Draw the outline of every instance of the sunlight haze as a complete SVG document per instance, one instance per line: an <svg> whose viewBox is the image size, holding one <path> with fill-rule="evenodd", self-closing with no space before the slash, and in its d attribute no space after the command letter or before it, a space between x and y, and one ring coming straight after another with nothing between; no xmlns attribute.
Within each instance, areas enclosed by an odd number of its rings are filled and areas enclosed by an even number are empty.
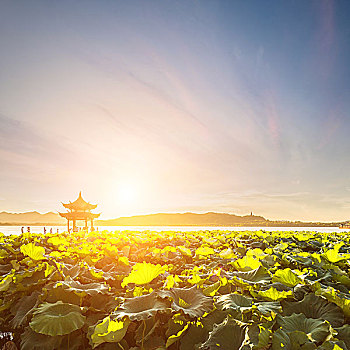
<svg viewBox="0 0 350 350"><path fill-rule="evenodd" d="M326 221L348 220L350 216L350 166L348 153L350 149L350 23L349 19L350 3L345 1L63 1L2 1L0 5L0 162L0 211L18 212L31 211L47 212L61 210L61 203L75 200L80 190L87 201L98 204L96 211L104 218L164 212L223 212L244 215L252 213L271 219Z"/></svg>

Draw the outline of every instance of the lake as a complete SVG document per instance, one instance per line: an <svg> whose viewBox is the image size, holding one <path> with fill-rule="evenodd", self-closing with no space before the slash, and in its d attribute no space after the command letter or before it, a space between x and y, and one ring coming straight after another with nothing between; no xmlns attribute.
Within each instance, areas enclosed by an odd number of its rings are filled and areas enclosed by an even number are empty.
<svg viewBox="0 0 350 350"><path fill-rule="evenodd" d="M239 227L207 226L102 226L98 228L101 231L158 231L156 232L165 231L202 231L208 230L241 231L252 231L263 230L268 232L279 231L305 231L328 232L347 232L347 229L340 229L337 227ZM16 234L16 235L21 233L21 226L0 226L0 232L6 235ZM52 227L53 232L66 232L66 226L45 226L48 233ZM32 233L44 233L44 226L31 226L30 229ZM25 230L26 232L27 227L26 225Z"/></svg>

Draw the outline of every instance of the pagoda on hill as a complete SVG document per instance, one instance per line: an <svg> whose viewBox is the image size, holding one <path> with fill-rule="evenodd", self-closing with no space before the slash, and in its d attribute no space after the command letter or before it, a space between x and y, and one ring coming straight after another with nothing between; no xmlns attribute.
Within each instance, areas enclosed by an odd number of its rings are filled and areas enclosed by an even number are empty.
<svg viewBox="0 0 350 350"><path fill-rule="evenodd" d="M70 220L73 224L73 232L78 231L76 223L79 220L85 221L85 225L84 230L88 230L88 220L91 224L91 230L94 231L93 220L101 215L99 214L91 213L91 210L96 208L98 204L91 204L87 202L83 199L80 190L79 196L74 202L70 202L67 204L62 203L65 208L69 211L65 213L59 213L60 216L66 218L67 222L68 232L70 231Z"/></svg>

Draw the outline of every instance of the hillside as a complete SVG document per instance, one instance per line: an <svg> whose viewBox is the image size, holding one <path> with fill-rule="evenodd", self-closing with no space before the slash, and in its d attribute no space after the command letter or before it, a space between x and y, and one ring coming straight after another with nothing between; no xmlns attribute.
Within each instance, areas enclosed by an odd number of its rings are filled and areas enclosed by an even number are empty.
<svg viewBox="0 0 350 350"><path fill-rule="evenodd" d="M260 216L252 215L240 216L233 214L209 212L203 214L189 213L161 213L118 218L106 220L95 220L95 226L251 226L276 226L286 227L329 226L338 226L339 223L302 222L300 221L293 222L289 221L272 221ZM62 218L56 213L50 212L43 214L33 211L34 212L16 213L0 212L0 225L66 225L66 220Z"/></svg>
<svg viewBox="0 0 350 350"><path fill-rule="evenodd" d="M41 225L45 224L46 225L57 225L66 224L66 220L61 217L56 213L50 212L43 214L33 211L34 212L16 213L0 212L0 225L33 225L37 224Z"/></svg>
<svg viewBox="0 0 350 350"><path fill-rule="evenodd" d="M109 220L98 220L97 225L114 226L242 226L248 224L256 226L265 225L267 220L260 216L239 216L232 214L210 212L205 214L185 213L172 213L174 214L164 213L126 217Z"/></svg>

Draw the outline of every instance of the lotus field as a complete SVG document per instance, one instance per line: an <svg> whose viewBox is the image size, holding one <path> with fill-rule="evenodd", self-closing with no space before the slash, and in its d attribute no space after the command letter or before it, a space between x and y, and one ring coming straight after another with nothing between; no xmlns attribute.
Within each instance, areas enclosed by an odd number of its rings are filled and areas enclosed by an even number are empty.
<svg viewBox="0 0 350 350"><path fill-rule="evenodd" d="M128 350L145 349L194 350L219 349L226 350L253 349L291 350L300 349L350 350L350 279L349 272L350 250L348 234L341 233L241 231L163 232L105 232L44 235L26 233L20 236L1 236L0 263L0 346L12 339L18 349L30 350L75 349L119 349Z"/></svg>

